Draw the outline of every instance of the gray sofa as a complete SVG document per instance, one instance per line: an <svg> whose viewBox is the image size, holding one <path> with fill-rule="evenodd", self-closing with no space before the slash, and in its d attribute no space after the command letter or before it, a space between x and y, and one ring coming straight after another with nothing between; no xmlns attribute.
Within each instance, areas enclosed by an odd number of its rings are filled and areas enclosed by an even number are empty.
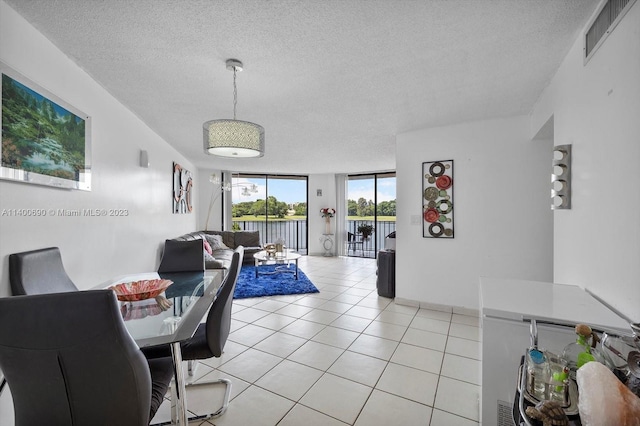
<svg viewBox="0 0 640 426"><path fill-rule="evenodd" d="M216 235L220 235L224 244L229 248L213 250L212 254L213 260L205 260L205 269L216 269L227 268L230 264L233 253L236 248L241 245L244 247L244 252L243 263L252 263L254 254L262 250L259 231L196 231L173 238L176 240L189 240L202 239L206 238L204 234Z"/></svg>

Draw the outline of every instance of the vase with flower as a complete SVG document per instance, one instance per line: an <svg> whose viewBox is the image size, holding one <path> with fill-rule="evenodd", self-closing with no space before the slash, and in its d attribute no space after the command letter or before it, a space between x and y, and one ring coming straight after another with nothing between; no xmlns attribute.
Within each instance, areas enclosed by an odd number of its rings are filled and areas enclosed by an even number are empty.
<svg viewBox="0 0 640 426"><path fill-rule="evenodd" d="M331 218L335 216L336 210L332 208L320 208L321 216L325 218L325 234L331 234Z"/></svg>

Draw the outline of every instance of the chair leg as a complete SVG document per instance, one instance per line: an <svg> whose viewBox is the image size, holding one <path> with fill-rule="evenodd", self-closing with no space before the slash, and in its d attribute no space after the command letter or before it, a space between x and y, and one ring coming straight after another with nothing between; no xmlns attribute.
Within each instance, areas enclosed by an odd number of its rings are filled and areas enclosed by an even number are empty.
<svg viewBox="0 0 640 426"><path fill-rule="evenodd" d="M198 364L198 361L196 360L189 360L187 363L187 367L188 375L191 377L193 377L197 368Z"/></svg>
<svg viewBox="0 0 640 426"><path fill-rule="evenodd" d="M214 381L206 382L191 383L187 385L187 387L202 386L225 383L225 394L222 405L218 410L214 412L209 414L191 417L189 419L190 421L195 420L203 420L211 418L215 418L221 416L227 410L229 403L231 390L232 386L232 382L228 379L223 378Z"/></svg>
<svg viewBox="0 0 640 426"><path fill-rule="evenodd" d="M188 419L190 422L196 420L204 420L218 417L225 413L229 405L232 383L229 379L222 378L214 381L194 383L187 383L186 387L204 386L208 385L221 384L221 383L225 384L225 393L222 405L218 410L212 413L190 417ZM155 423L149 426L163 426L177 424L177 419L175 407L172 401L175 401L174 394L174 388L172 385L171 390L171 399L172 403L171 416L172 420L167 422L159 423Z"/></svg>

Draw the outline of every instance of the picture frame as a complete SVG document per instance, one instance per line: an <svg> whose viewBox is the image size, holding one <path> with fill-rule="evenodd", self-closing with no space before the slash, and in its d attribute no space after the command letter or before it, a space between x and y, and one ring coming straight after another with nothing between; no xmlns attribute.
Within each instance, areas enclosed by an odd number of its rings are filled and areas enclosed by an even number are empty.
<svg viewBox="0 0 640 426"><path fill-rule="evenodd" d="M0 146L0 179L23 183L49 186L58 188L91 191L91 117L74 107L4 63L0 62L2 86L2 142Z"/></svg>
<svg viewBox="0 0 640 426"><path fill-rule="evenodd" d="M454 186L453 171L453 160L422 162L422 195L423 213L422 217L423 231L423 238L454 239L454 209L453 190Z"/></svg>

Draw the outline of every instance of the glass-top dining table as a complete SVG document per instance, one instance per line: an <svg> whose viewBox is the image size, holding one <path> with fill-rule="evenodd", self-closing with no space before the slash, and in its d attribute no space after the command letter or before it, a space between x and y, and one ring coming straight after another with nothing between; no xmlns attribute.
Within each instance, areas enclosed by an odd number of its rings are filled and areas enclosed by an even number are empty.
<svg viewBox="0 0 640 426"><path fill-rule="evenodd" d="M224 275L224 270L210 270L203 272L158 273L156 272L135 274L117 277L99 285L95 288L106 288L119 284L143 280L166 279L173 283L163 292L156 297L137 301L124 301L119 298L120 309L126 328L140 348L166 344L171 345L174 368L175 388L173 395L175 399L176 415L171 421L181 426L189 424L186 406L185 379L183 370L180 343L192 337L200 323L215 299Z"/></svg>

